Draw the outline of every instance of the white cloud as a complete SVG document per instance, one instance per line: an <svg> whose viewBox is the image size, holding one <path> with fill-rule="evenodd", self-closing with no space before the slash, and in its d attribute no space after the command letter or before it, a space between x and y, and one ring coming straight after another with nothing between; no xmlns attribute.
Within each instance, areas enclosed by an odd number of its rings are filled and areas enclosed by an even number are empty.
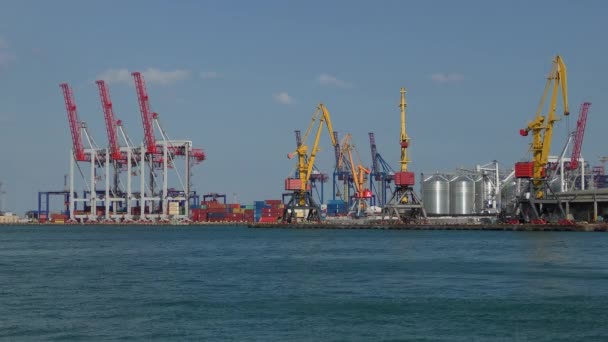
<svg viewBox="0 0 608 342"><path fill-rule="evenodd" d="M97 75L97 79L103 80L109 83L127 83L131 81L131 75L129 71L125 68L121 69L108 69Z"/></svg>
<svg viewBox="0 0 608 342"><path fill-rule="evenodd" d="M334 76L327 74L323 74L319 75L317 79L319 83L323 85L334 86L345 88L351 87L352 85L351 83L341 80Z"/></svg>
<svg viewBox="0 0 608 342"><path fill-rule="evenodd" d="M462 74L454 73L435 73L430 76L430 77L433 82L440 83L455 83L460 82L464 80L464 76Z"/></svg>
<svg viewBox="0 0 608 342"><path fill-rule="evenodd" d="M153 84L168 85L175 83L178 81L184 80L190 77L190 72L186 70L178 69L171 71L162 71L156 68L149 68L141 73L145 78L146 82Z"/></svg>
<svg viewBox="0 0 608 342"><path fill-rule="evenodd" d="M293 103L293 98L286 92L281 92L279 93L273 94L273 97L276 102L281 104L288 105Z"/></svg>
<svg viewBox="0 0 608 342"><path fill-rule="evenodd" d="M190 77L190 71L179 69L172 71L163 71L157 68L148 68L148 69L142 72L142 73L147 84L171 85L179 81L184 80ZM125 68L118 69L112 68L104 71L97 76L98 79L102 79L109 83L131 83L132 81L131 71Z"/></svg>
<svg viewBox="0 0 608 342"><path fill-rule="evenodd" d="M200 77L203 79L214 79L219 77L219 75L217 72L213 71L205 71L200 73Z"/></svg>

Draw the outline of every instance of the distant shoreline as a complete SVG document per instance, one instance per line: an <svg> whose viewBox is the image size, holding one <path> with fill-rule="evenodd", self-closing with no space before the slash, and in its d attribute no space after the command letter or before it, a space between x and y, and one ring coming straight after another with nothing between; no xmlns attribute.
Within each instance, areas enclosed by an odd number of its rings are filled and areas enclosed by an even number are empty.
<svg viewBox="0 0 608 342"><path fill-rule="evenodd" d="M354 224L332 223L299 223L295 224L269 223L227 222L197 222L173 224L172 223L146 222L139 223L135 222L127 223L105 222L97 222L95 223L2 223L0 226L27 226L46 227L71 226L75 227L100 226L115 226L124 227L131 226L135 227L142 226L165 226L170 227L174 226L195 227L211 227L215 226L226 227L244 227L262 229L342 229L347 230L356 229L389 230L439 230L462 231L466 230L471 231L561 231L584 232L608 232L608 224L591 224L585 223L570 225L547 224L543 225L525 224L511 225L513 224L486 224L482 225L478 224Z"/></svg>

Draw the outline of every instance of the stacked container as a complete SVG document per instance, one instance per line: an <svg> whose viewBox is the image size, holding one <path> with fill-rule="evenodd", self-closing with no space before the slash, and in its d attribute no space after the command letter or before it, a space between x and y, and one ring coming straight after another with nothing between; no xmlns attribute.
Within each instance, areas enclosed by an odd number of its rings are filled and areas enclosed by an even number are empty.
<svg viewBox="0 0 608 342"><path fill-rule="evenodd" d="M195 222L253 222L253 207L249 205L249 207L238 204L225 204L215 201L208 201L206 202L202 202L200 208L191 209L191 219Z"/></svg>
<svg viewBox="0 0 608 342"><path fill-rule="evenodd" d="M347 206L345 201L341 200L328 200L327 207L327 216L343 216L347 214L348 210Z"/></svg>
<svg viewBox="0 0 608 342"><path fill-rule="evenodd" d="M191 209L191 219L195 222L256 222L265 217L264 220L268 220L275 222L282 216L284 206L280 200L267 200L265 201L257 201L252 205L242 205L237 203L229 204L224 204L217 201L210 201L202 202L199 208L195 208Z"/></svg>
<svg viewBox="0 0 608 342"><path fill-rule="evenodd" d="M264 201L255 202L256 208L256 214L260 213L255 222L276 222L283 216L284 206L280 200L266 200Z"/></svg>

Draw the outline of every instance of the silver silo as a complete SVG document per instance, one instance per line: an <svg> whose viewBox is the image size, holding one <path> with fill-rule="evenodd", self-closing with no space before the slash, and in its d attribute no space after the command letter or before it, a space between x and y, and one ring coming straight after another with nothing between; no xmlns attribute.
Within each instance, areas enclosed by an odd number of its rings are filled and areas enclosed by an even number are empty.
<svg viewBox="0 0 608 342"><path fill-rule="evenodd" d="M474 181L469 177L465 175L461 175L456 177L450 181L450 197L449 201L450 205L450 214L455 215L468 215L474 213L474 204L475 196Z"/></svg>
<svg viewBox="0 0 608 342"><path fill-rule="evenodd" d="M474 211L477 213L481 213L490 208L492 203L491 202L493 198L492 193L493 189L493 185L490 180L487 176L479 176L475 181L474 185L475 197L475 206Z"/></svg>
<svg viewBox="0 0 608 342"><path fill-rule="evenodd" d="M424 180L422 185L423 203L427 214L434 215L449 215L449 181L444 177L440 175L433 175Z"/></svg>
<svg viewBox="0 0 608 342"><path fill-rule="evenodd" d="M501 192L501 205L500 210L506 211L510 213L515 211L517 207L517 182L513 180L505 184L503 184Z"/></svg>

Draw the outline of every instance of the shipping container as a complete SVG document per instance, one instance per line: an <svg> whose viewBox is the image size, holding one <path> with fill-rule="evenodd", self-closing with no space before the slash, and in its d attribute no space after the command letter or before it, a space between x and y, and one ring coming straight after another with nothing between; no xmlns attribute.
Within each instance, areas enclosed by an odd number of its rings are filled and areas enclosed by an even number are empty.
<svg viewBox="0 0 608 342"><path fill-rule="evenodd" d="M415 185L415 176L414 172L395 172L394 179L395 185L400 186L410 186Z"/></svg>
<svg viewBox="0 0 608 342"><path fill-rule="evenodd" d="M258 222L263 223L274 223L278 221L278 218L276 217L261 217L258 221Z"/></svg>
<svg viewBox="0 0 608 342"><path fill-rule="evenodd" d="M222 219L226 217L226 213L224 212L209 212L207 215L208 219L222 218Z"/></svg>

